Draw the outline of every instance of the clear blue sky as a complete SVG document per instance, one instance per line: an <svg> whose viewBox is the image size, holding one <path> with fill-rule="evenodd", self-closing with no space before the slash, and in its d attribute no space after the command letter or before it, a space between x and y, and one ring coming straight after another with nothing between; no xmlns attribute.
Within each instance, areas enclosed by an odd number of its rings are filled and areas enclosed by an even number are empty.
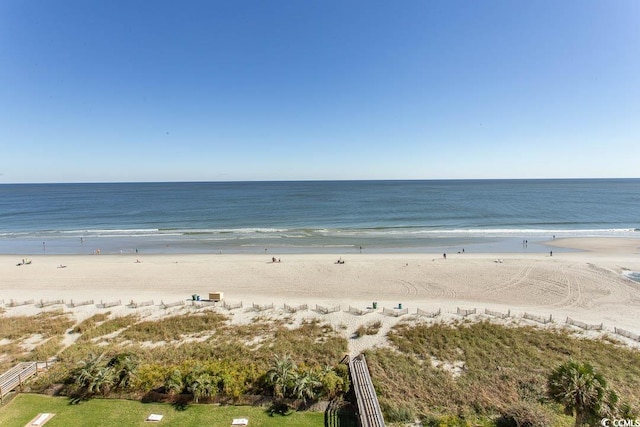
<svg viewBox="0 0 640 427"><path fill-rule="evenodd" d="M1 0L0 13L0 182L43 182L352 179L549 178L558 177L640 177L640 0L464 1L278 0L174 1Z"/></svg>

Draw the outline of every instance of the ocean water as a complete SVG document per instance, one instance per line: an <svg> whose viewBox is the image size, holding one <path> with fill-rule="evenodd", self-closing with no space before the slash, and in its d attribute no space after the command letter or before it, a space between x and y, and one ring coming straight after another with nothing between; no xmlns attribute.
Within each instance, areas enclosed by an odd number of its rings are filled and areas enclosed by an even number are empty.
<svg viewBox="0 0 640 427"><path fill-rule="evenodd" d="M150 183L34 184L0 184L0 254L86 254L98 250L102 253L252 253L332 252L337 253L376 252L411 252L472 251L482 252L549 251L542 243L553 238L581 236L640 236L640 179L590 179L586 180L463 180L441 181L335 181Z"/></svg>
<svg viewBox="0 0 640 427"><path fill-rule="evenodd" d="M629 279L640 283L640 272L628 271L626 271L622 274Z"/></svg>

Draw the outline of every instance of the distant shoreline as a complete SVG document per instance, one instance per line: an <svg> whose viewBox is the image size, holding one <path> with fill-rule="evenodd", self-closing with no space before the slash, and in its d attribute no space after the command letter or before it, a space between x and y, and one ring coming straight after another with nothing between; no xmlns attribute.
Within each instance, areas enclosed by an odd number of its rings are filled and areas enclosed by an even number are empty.
<svg viewBox="0 0 640 427"><path fill-rule="evenodd" d="M482 237L475 236L441 237L359 237L359 244L348 242L355 239L339 237L329 243L324 237L278 238L276 234L265 237L260 242L255 236L245 242L239 242L235 239L226 237L218 239L210 233L194 233L138 236L116 235L91 237L30 237L0 238L0 255L90 255L99 253L105 255L150 254L161 255L229 254L242 255L283 254L337 254L348 255L365 253L372 254L409 254L452 253L462 252L483 254L500 253L521 254L544 253L555 247L558 252L570 252L590 250L577 242L584 240L618 239L622 241L638 239L636 231L622 231L608 235L604 231L602 235L575 236L579 232L558 232L558 237L546 232L532 232L523 236L497 235Z"/></svg>

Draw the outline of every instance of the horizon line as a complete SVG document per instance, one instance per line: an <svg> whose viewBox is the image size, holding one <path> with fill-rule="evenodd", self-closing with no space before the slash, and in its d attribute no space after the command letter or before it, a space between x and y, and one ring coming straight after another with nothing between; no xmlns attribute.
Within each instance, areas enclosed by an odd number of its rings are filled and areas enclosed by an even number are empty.
<svg viewBox="0 0 640 427"><path fill-rule="evenodd" d="M431 181L435 182L442 181L547 181L576 181L599 180L638 180L640 177L562 177L550 178L545 178L414 178L408 179L402 178L384 179L276 179L260 180L256 179L238 180L188 180L166 181L162 180L154 181L62 181L40 182L35 181L23 182L0 182L0 185L53 185L76 184L167 184L190 183L194 184L201 183L283 183L306 182L426 182Z"/></svg>

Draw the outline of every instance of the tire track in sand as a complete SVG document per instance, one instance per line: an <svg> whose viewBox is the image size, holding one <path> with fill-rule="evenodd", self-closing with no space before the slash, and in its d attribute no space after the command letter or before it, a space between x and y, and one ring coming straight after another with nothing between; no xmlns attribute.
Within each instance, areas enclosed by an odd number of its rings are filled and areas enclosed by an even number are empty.
<svg viewBox="0 0 640 427"><path fill-rule="evenodd" d="M404 288L404 293L403 291L402 296L411 297L417 297L419 292L417 287L411 282L406 280L399 280L395 282L399 284Z"/></svg>
<svg viewBox="0 0 640 427"><path fill-rule="evenodd" d="M505 282L494 285L486 288L486 292L501 293L507 290L515 287L529 280L529 277L534 267L534 263L527 263L521 267L515 275L510 278Z"/></svg>

